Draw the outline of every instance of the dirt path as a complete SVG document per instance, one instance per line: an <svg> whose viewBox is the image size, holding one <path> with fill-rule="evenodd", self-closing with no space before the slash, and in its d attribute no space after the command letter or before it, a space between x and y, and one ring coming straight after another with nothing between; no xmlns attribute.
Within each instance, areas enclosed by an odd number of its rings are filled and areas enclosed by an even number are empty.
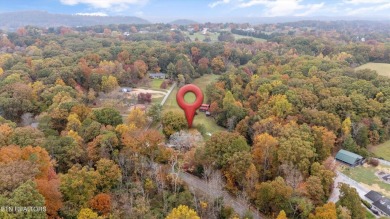
<svg viewBox="0 0 390 219"><path fill-rule="evenodd" d="M135 88L131 90L132 91L128 93L131 95L138 95L140 93L148 93L152 94L152 97L155 98L163 97L168 93L163 91L158 91L149 89Z"/></svg>

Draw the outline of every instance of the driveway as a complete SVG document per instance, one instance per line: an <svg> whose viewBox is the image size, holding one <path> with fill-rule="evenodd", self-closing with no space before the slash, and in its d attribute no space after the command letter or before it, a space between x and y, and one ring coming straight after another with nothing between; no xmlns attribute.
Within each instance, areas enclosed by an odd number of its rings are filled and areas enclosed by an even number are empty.
<svg viewBox="0 0 390 219"><path fill-rule="evenodd" d="M336 203L339 199L340 192L338 186L339 183L343 183L347 184L352 187L356 189L359 195L362 199L367 200L364 195L368 193L370 191L369 190L363 187L356 181L350 178L339 171L336 171L337 176L336 177L334 183L334 188L328 202L332 202Z"/></svg>

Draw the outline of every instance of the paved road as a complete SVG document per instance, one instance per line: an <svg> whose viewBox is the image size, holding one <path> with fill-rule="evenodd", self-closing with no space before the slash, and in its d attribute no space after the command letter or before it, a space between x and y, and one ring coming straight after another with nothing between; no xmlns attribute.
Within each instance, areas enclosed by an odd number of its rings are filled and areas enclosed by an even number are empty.
<svg viewBox="0 0 390 219"><path fill-rule="evenodd" d="M260 215L257 210L252 207L244 200L237 198L232 197L228 192L221 190L222 184L217 185L213 185L213 182L208 183L208 182L190 174L183 172L179 173L179 177L191 187L215 199L219 197L223 197L224 203L229 206L233 208L235 212L242 216L249 211L252 213L254 219L260 219L265 217Z"/></svg>
<svg viewBox="0 0 390 219"><path fill-rule="evenodd" d="M380 164L390 166L390 162L386 160L380 159L378 159L380 163Z"/></svg>
<svg viewBox="0 0 390 219"><path fill-rule="evenodd" d="M356 181L350 178L342 173L338 171L336 171L337 176L336 177L334 183L334 188L328 202L332 202L336 203L339 199L340 192L338 186L339 183L345 183L356 189L359 194L360 197L364 199L366 199L364 195L369 192L369 190L363 187Z"/></svg>

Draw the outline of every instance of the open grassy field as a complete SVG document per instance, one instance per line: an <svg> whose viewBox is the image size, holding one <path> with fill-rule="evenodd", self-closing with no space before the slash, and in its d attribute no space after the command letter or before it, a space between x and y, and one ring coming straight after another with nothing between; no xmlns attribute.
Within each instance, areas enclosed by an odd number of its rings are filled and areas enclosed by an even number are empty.
<svg viewBox="0 0 390 219"><path fill-rule="evenodd" d="M369 69L377 71L378 74L381 75L385 76L390 77L390 64L384 63L369 63L362 65L356 68L357 69Z"/></svg>
<svg viewBox="0 0 390 219"><path fill-rule="evenodd" d="M256 42L266 42L267 40L259 38L257 38L249 36L244 36L236 34L233 34L235 38L235 40L243 38L250 38L252 39Z"/></svg>
<svg viewBox="0 0 390 219"><path fill-rule="evenodd" d="M199 41L203 41L206 37L207 36L209 36L211 40L211 42L216 42L218 41L218 37L219 33L209 32L208 31L208 35L204 35L200 32L197 32L191 35L187 32L184 32L186 35L187 36L192 40L190 41L195 41L195 40L197 37Z"/></svg>
<svg viewBox="0 0 390 219"><path fill-rule="evenodd" d="M199 41L203 41L206 37L206 36L199 32L197 32L192 35L191 35L187 32L183 32L192 40L190 41L195 41L195 40L197 37ZM266 40L264 39L247 36L242 36L237 34L233 34L235 39L235 40L243 38L250 38L254 40L256 41L254 42L266 42ZM210 37L212 43L213 42L217 42L218 40L219 33L208 32L208 36Z"/></svg>
<svg viewBox="0 0 390 219"><path fill-rule="evenodd" d="M152 79L149 85L151 89L160 89L160 87L162 83L164 80L162 79Z"/></svg>
<svg viewBox="0 0 390 219"><path fill-rule="evenodd" d="M366 164L363 166L359 166L352 168L344 166L342 166L342 168L341 172L358 182L360 183L366 188L370 190L374 190L379 192L388 197L390 197L390 184L388 184L383 181L377 176L375 174L376 172L381 171L388 173L390 173L390 167L386 166L380 165L377 167L373 167Z"/></svg>
<svg viewBox="0 0 390 219"><path fill-rule="evenodd" d="M206 116L204 112L199 112L195 117L193 123L194 127L198 124L202 124L206 127L206 132L214 133L213 132L224 130L225 129L221 127L216 124L213 118L209 117ZM178 105L176 101L176 94L178 90L177 88L173 90L166 102L163 108L164 113L165 112L170 111L179 111L184 113L182 110ZM217 75L213 75L209 74L210 75L205 75L199 78L194 80L193 84L197 85L204 93L207 85L212 82L216 80L218 77ZM191 103L195 101L195 95L191 93L187 93L184 98L186 102Z"/></svg>
<svg viewBox="0 0 390 219"><path fill-rule="evenodd" d="M377 156L386 160L390 161L390 141L387 141L379 145L375 146L374 145L371 149L371 153L372 152Z"/></svg>

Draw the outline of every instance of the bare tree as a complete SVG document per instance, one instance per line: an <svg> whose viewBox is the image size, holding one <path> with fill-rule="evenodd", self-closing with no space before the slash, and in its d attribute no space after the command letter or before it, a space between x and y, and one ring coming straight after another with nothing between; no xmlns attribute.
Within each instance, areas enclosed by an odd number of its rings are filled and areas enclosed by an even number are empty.
<svg viewBox="0 0 390 219"><path fill-rule="evenodd" d="M303 177L301 173L298 169L297 167L296 167L291 163L287 164L282 164L281 167L280 167L285 176L286 183L293 188L296 189L299 183L300 183L303 181Z"/></svg>
<svg viewBox="0 0 390 219"><path fill-rule="evenodd" d="M30 113L24 113L21 117L21 125L24 126L28 126L32 124L34 120L33 117L34 116Z"/></svg>
<svg viewBox="0 0 390 219"><path fill-rule="evenodd" d="M197 131L192 131L190 132L181 130L180 132L177 132L171 135L169 139L169 144L172 145L180 151L184 151L188 150L192 147L202 143L204 140L201 134Z"/></svg>

